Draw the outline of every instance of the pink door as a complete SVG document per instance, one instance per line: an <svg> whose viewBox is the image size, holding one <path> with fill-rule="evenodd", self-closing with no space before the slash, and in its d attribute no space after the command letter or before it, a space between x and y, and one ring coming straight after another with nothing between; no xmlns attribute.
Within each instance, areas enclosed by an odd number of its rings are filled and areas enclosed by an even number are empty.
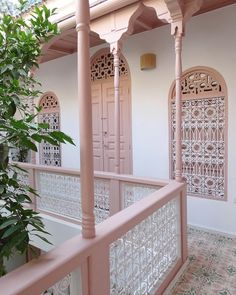
<svg viewBox="0 0 236 295"><path fill-rule="evenodd" d="M96 170L113 172L115 171L114 158L115 153L114 149L115 145L114 120L114 86L112 80L103 80L100 82L96 82L92 83L92 93L93 115L93 138L94 160L94 169ZM130 82L126 79L122 79L120 84L121 114L120 123L121 135L120 139L121 149L121 157L120 161L121 173L128 174L132 173L132 167L131 160L132 162L131 147L131 117L130 94Z"/></svg>
<svg viewBox="0 0 236 295"><path fill-rule="evenodd" d="M99 171L103 171L104 169L104 159L103 145L102 114L102 84L100 83L93 83L92 86L92 112L93 116L92 116L93 138L93 144L94 166L94 170Z"/></svg>

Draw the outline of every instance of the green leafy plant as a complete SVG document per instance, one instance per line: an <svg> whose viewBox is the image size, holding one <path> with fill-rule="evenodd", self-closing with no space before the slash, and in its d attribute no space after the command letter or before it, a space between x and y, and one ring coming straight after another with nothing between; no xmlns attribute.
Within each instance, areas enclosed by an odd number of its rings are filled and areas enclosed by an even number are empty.
<svg viewBox="0 0 236 295"><path fill-rule="evenodd" d="M20 168L16 164L9 162L9 153L11 149L30 150L37 152L37 143L44 141L54 145L68 142L73 144L72 139L62 132L56 131L48 132L48 124L36 123L35 119L40 111L37 107L33 115L28 104L30 98L37 97L40 93L39 89L40 83L35 80L30 74L31 69L38 67L38 60L41 54L41 44L46 42L58 33L57 25L49 21L50 16L55 13L55 10L48 10L45 5L40 8L36 7L27 20L20 16L16 18L7 14L0 16L0 276L5 273L3 261L11 256L16 252L24 253L29 243L30 235L35 235L47 242L45 238L45 231L43 223L38 214L24 205L31 202L30 194L38 195L31 187L21 183L19 177ZM19 8L23 11L26 1L20 1L21 7Z"/></svg>

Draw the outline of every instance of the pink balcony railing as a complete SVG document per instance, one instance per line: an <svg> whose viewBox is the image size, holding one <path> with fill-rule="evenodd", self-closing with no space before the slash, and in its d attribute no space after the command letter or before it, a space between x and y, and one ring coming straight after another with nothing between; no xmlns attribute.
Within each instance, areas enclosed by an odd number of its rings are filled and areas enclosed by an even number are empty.
<svg viewBox="0 0 236 295"><path fill-rule="evenodd" d="M20 172L21 174L21 181L25 184L29 184L37 190L40 196L41 197L34 200L34 205L36 210L61 218L68 219L73 222L80 223L82 219L80 185L80 171L78 170L67 169L58 167L42 166L23 163L17 163L20 167L28 171L29 173ZM169 182L139 178L128 175L119 175L111 173L95 172L94 179L95 203L95 213L96 223L99 223L115 213L131 205L151 193L159 189Z"/></svg>
<svg viewBox="0 0 236 295"><path fill-rule="evenodd" d="M51 251L17 269L0 279L1 293L5 295L40 295L46 290L55 292L47 294L74 295L122 295L161 294L176 274L187 258L186 235L186 194L185 185L174 181L162 181L146 180L128 176L100 173L95 175L97 179L105 179L109 184L109 210L109 214L115 213L120 208L126 208L105 220L96 226L96 238L88 240L82 238L82 236L77 236ZM78 171L74 171L48 167L40 167L24 164L24 168L31 170L30 182L35 179L37 184L38 179L31 176L43 173L75 176L79 178ZM114 198L119 196L118 189L121 197L118 201ZM149 191L145 191L146 182Z"/></svg>

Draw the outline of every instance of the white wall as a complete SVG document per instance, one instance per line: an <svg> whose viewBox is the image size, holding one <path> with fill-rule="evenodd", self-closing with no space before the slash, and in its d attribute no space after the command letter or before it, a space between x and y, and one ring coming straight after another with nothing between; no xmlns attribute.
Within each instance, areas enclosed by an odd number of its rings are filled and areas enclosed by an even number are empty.
<svg viewBox="0 0 236 295"><path fill-rule="evenodd" d="M133 122L134 174L159 177L164 178L168 177L169 169L168 162L169 158L168 149L168 92L174 77L174 48L173 39L170 35L170 28L167 26L148 33L144 33L131 37L126 44L124 52L129 62L132 74ZM217 201L188 197L188 223L236 234L236 198L235 194L236 175L234 171L236 164L236 153L235 149L236 143L236 120L234 114L236 110L236 102L235 95L236 91L235 76L236 57L235 53L236 43L235 26L236 4L206 14L195 17L188 23L184 40L183 59L183 70L199 65L213 67L222 74L225 79L228 89L228 125L228 132L229 136L228 143L228 202ZM145 52L152 52L157 54L157 68L148 72L139 70L139 56ZM148 89L143 85L148 85Z"/></svg>
<svg viewBox="0 0 236 295"><path fill-rule="evenodd" d="M236 162L236 152L235 148L236 144L236 120L235 116L236 108L236 90L235 77L236 57L235 53L236 43L236 36L234 30L235 26L236 4L207 14L208 18L203 15L195 18L191 22L188 27L186 37L184 55L184 69L196 65L204 65L215 68L222 74L226 82L228 90L228 202L224 202L207 200L201 200L194 198L189 199L188 208L189 222L203 226L206 225L211 228L236 234L236 197L235 193L236 189L236 177L234 169ZM193 34L196 38L190 38L189 33Z"/></svg>
<svg viewBox="0 0 236 295"><path fill-rule="evenodd" d="M174 78L174 39L170 34L170 26L165 26L154 30L132 36L125 43L123 52L128 61L131 71L132 93L132 130L133 152L133 170L135 175L163 178L169 178L169 151L168 140L169 136L168 125L168 94L170 86ZM195 17L188 23L184 40L183 59L183 70L195 66L208 66L214 68L224 76L228 88L229 106L229 126L228 155L229 159L228 168L228 202L215 201L188 197L188 219L190 223L236 234L236 207L234 194L236 179L234 168L236 164L236 153L234 149L236 142L236 123L234 113L236 109L236 102L235 95L236 91L235 78L236 55L235 53L236 43L235 26L236 4ZM63 131L68 132L78 143L78 105L76 101L76 55L71 55L42 65L38 73L39 78L43 83L43 87L45 91L49 90L54 91L60 100ZM79 148L73 148L69 145L63 147L63 165L67 167L79 167ZM140 55L147 52L157 53L157 68L149 71L141 71L139 65ZM90 50L92 55L102 46Z"/></svg>
<svg viewBox="0 0 236 295"><path fill-rule="evenodd" d="M79 121L78 117L79 109L77 99L77 92L76 61L76 54L72 55L46 63L42 65L37 75L38 80L43 83L42 92L50 91L54 92L58 96L61 112L61 130L71 136L75 141L76 147L69 145L62 145L62 166L73 168L80 168L79 157Z"/></svg>
<svg viewBox="0 0 236 295"><path fill-rule="evenodd" d="M81 226L79 225L73 224L44 214L40 214L41 217L45 226L45 231L51 234L49 235L40 234L49 240L51 244L49 244L43 241L37 237L32 235L30 239L30 244L46 252L47 252L66 241L74 237L75 236L80 235L81 231Z"/></svg>

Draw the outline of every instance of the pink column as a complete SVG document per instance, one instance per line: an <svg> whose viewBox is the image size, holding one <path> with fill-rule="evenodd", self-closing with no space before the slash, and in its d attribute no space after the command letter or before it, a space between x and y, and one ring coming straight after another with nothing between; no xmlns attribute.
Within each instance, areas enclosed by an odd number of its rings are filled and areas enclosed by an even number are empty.
<svg viewBox="0 0 236 295"><path fill-rule="evenodd" d="M119 42L118 41L110 45L110 47L114 58L114 95L115 115L115 119L114 117L115 125L115 173L120 174L120 85L119 66L120 46Z"/></svg>
<svg viewBox="0 0 236 295"><path fill-rule="evenodd" d="M176 102L176 139L175 137L176 143L176 166L175 177L176 181L181 182L182 180L182 142L181 138L182 112L182 97L181 86L182 64L182 60L181 56L182 50L182 32L179 32L179 31L178 27L175 34L175 52L176 58L175 69L176 97L175 104Z"/></svg>
<svg viewBox="0 0 236 295"><path fill-rule="evenodd" d="M89 4L88 0L77 0L76 19L77 40L78 44L77 50L78 68L78 87L79 109L80 137L80 163L81 177L80 175L81 183L82 219L82 234L84 238L91 238L95 237L94 201L94 186L93 163L92 133L92 111L91 96L90 73L89 39L89 24L90 20L89 9Z"/></svg>

